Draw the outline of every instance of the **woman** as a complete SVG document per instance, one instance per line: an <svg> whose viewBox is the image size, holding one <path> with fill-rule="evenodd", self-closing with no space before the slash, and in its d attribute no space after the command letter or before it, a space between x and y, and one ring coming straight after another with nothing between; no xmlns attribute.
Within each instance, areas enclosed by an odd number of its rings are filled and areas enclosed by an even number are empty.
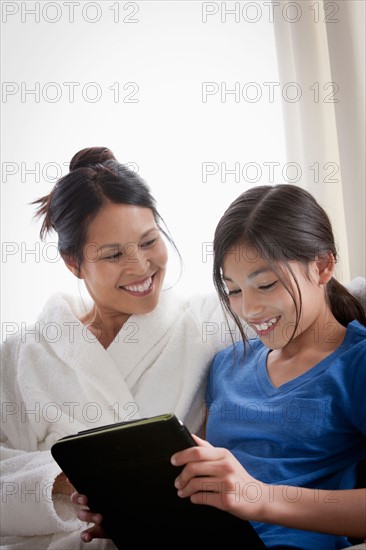
<svg viewBox="0 0 366 550"><path fill-rule="evenodd" d="M129 419L173 412L195 433L201 433L204 418L203 385L208 366L215 352L229 343L222 330L224 318L215 294L189 301L163 288L168 259L164 238L174 244L162 226L162 221L148 187L140 177L117 162L109 149L99 147L80 150L71 160L69 173L57 182L50 194L36 201L38 217L42 219L41 238L53 229L57 234L60 253L67 267L78 278L84 281L90 300L80 299L63 294L52 296L33 327L27 327L27 331L9 338L2 346L2 401L3 405L2 442L2 536L42 536L77 530L81 525L67 496L71 490L49 452L51 445L63 436L93 427ZM49 537L39 548L47 547Z"/></svg>

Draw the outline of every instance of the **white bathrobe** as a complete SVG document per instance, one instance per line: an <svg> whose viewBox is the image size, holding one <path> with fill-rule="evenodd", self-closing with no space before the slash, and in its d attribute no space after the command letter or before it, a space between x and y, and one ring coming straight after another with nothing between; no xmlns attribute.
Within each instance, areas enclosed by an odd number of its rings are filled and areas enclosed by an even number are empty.
<svg viewBox="0 0 366 550"><path fill-rule="evenodd" d="M50 454L49 448L60 437L93 427L129 419L173 412L184 421L193 433L200 433L204 418L204 381L210 363L216 351L232 343L216 293L203 297L193 297L188 301L170 290L162 292L159 304L153 312L145 315L132 315L109 347L105 349L78 319L85 313L85 304L75 298L60 294L50 298L34 327L22 327L2 345L2 404L1 467L2 489L1 531L3 544L16 543L19 536L40 536L39 548L47 548L50 540L46 535L76 530L87 526L76 518L75 508L63 497L51 499L53 481L61 471ZM79 533L76 546L71 545L64 548L79 548ZM35 545L37 539L29 539Z"/></svg>

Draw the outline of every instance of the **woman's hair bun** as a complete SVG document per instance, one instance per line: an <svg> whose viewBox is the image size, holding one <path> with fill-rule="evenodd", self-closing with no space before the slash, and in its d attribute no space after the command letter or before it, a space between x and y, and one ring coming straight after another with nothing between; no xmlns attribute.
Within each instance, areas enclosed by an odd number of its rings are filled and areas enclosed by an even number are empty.
<svg viewBox="0 0 366 550"><path fill-rule="evenodd" d="M73 157L70 162L69 168L70 172L82 168L89 167L98 164L102 164L109 160L116 160L113 154L110 149L103 147L92 147L88 148L85 148L76 153Z"/></svg>

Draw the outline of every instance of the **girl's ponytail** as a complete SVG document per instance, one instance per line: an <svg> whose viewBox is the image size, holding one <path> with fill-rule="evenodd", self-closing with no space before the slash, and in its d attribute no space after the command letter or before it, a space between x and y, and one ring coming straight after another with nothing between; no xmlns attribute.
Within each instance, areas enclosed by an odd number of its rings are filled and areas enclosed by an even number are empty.
<svg viewBox="0 0 366 550"><path fill-rule="evenodd" d="M341 284L340 284L333 276L327 284L327 296L331 310L338 322L346 327L350 321L357 320L366 327L366 314L362 306L356 298Z"/></svg>

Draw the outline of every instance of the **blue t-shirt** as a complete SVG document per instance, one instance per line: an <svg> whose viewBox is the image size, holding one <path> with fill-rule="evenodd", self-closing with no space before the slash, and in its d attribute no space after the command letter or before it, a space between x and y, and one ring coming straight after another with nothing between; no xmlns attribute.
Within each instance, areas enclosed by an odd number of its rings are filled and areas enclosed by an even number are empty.
<svg viewBox="0 0 366 550"><path fill-rule="evenodd" d="M206 436L208 441L215 446L228 448L243 465L251 475L264 483L323 489L330 491L325 496L331 507L334 497L332 491L354 488L356 476L356 464L366 457L366 328L355 320L348 325L344 341L332 354L303 374L277 388L272 384L267 373L266 362L269 351L259 339L250 340L246 345L246 354L243 362L243 342L237 343L218 353L212 362L206 393L206 400L209 411ZM302 531L264 523L253 522L254 527L268 548L287 545L306 550L336 550L350 545L345 537ZM299 489L296 495L294 490L285 495L290 501L302 498Z"/></svg>

